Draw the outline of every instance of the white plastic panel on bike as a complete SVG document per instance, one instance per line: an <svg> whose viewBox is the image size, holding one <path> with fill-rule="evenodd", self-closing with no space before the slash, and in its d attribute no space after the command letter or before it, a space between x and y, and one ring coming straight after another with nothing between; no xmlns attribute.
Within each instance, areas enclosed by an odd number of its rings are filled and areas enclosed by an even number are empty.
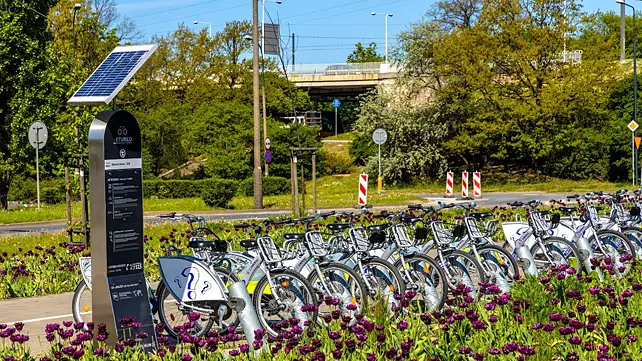
<svg viewBox="0 0 642 361"><path fill-rule="evenodd" d="M80 257L79 260L79 265L81 272L82 275L86 285L91 291L92 285L92 278L91 271L92 273L91 264L91 257Z"/></svg>
<svg viewBox="0 0 642 361"><path fill-rule="evenodd" d="M527 222L503 222L501 225L506 241L510 244L512 248L516 248L515 244L530 228ZM535 242L535 238L531 235L527 241L527 245L530 249Z"/></svg>
<svg viewBox="0 0 642 361"><path fill-rule="evenodd" d="M171 294L178 300L185 302L204 301L226 301L225 286L219 276L209 270L208 266L201 261L193 257L183 256L171 256L167 257L158 257L158 263L162 277Z"/></svg>

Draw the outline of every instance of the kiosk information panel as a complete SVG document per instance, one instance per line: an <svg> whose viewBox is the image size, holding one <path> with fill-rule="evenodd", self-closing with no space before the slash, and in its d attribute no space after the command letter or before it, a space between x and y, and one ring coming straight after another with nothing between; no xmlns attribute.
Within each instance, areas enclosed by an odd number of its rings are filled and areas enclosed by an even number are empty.
<svg viewBox="0 0 642 361"><path fill-rule="evenodd" d="M143 211L141 140L140 129L136 120L131 114L125 111L104 111L99 114L91 125L89 137L91 215L93 324L105 323L109 333L128 338L133 338L144 333L150 335L141 342L146 350L151 351L157 346L144 272ZM117 337L108 337L108 343L114 343Z"/></svg>

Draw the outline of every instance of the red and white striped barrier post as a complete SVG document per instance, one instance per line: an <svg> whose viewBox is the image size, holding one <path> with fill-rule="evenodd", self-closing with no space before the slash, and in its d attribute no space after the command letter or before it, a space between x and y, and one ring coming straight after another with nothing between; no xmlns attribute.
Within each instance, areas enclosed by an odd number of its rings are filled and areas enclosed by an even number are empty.
<svg viewBox="0 0 642 361"><path fill-rule="evenodd" d="M469 178L467 170L462 173L462 196L463 198L467 198L468 196L468 182Z"/></svg>
<svg viewBox="0 0 642 361"><path fill-rule="evenodd" d="M477 198L481 198L481 175L479 171L477 171L473 173L473 197Z"/></svg>
<svg viewBox="0 0 642 361"><path fill-rule="evenodd" d="M446 188L446 196L448 197L452 197L453 195L453 183L454 175L452 171L448 171L447 173Z"/></svg>
<svg viewBox="0 0 642 361"><path fill-rule="evenodd" d="M358 204L361 205L366 205L367 203L367 195L368 179L368 175L366 174L361 174L359 180L359 187Z"/></svg>

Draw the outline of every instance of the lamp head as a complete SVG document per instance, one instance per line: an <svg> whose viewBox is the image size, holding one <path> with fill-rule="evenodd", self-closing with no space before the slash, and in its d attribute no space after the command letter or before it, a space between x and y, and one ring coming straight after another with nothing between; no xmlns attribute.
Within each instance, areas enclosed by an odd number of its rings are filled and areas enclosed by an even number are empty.
<svg viewBox="0 0 642 361"><path fill-rule="evenodd" d="M199 21L195 21L192 23L196 24L199 24Z"/></svg>
<svg viewBox="0 0 642 361"><path fill-rule="evenodd" d="M282 0L276 0L276 4L282 4Z"/></svg>
<svg viewBox="0 0 642 361"><path fill-rule="evenodd" d="M80 10L82 5L79 3L75 3L74 8L75 12L76 11Z"/></svg>
<svg viewBox="0 0 642 361"><path fill-rule="evenodd" d="M370 13L373 15L371 16L375 16L378 14L375 12Z"/></svg>
<svg viewBox="0 0 642 361"><path fill-rule="evenodd" d="M623 4L625 4L625 0L616 0L616 3Z"/></svg>
<svg viewBox="0 0 642 361"><path fill-rule="evenodd" d="M393 14L387 14L387 16L392 17L393 17Z"/></svg>

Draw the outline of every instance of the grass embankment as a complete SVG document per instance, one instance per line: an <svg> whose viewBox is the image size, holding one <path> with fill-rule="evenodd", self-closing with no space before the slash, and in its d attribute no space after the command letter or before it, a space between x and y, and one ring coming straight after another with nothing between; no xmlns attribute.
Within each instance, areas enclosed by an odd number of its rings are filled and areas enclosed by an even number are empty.
<svg viewBox="0 0 642 361"><path fill-rule="evenodd" d="M553 179L533 183L504 183L490 184L482 183L482 192L535 192L566 193L570 194L594 191L612 191L631 186L627 184L606 182L592 180L580 181ZM358 174L327 176L317 179L317 206L321 208L328 207L348 207L357 204ZM443 194L445 186L440 182L434 182L414 185L394 186L384 184L384 193L378 194L376 190L376 177L371 177L370 189L368 197L368 202L375 205L388 204L401 204L420 201L424 199L420 195L431 194ZM66 208L64 204L58 205L44 205L39 212L35 207L20 208L7 211L0 211L0 224L4 224L60 220L66 219ZM144 199L144 212L202 212L222 210L224 209L207 207L201 198L184 198L180 199ZM264 207L275 209L281 208L289 209L291 205L291 194L264 197ZM253 197L238 196L233 198L229 207L234 210L247 210L253 208ZM305 204L307 208L312 208L312 181L306 181ZM76 202L73 206L74 218L80 218L80 205ZM454 193L458 193L457 187Z"/></svg>

